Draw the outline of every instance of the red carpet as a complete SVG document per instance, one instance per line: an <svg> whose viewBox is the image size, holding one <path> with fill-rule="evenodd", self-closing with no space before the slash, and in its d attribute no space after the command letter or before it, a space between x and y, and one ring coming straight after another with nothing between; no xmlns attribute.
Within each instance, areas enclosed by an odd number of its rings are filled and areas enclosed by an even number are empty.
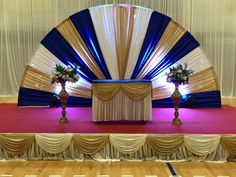
<svg viewBox="0 0 236 177"><path fill-rule="evenodd" d="M92 120L92 108L67 108L67 114L70 122L66 124L59 124L58 121L60 117L61 109L59 108L19 108L14 104L0 104L0 133L136 133L175 134L175 133L186 134L191 133L196 134L236 134L236 108L228 106L224 106L220 108L186 109L181 107L180 112L180 117L183 124L180 126L175 126L170 123L173 118L174 109L170 108L153 108L153 120L144 125L138 122L119 122L95 124Z"/></svg>

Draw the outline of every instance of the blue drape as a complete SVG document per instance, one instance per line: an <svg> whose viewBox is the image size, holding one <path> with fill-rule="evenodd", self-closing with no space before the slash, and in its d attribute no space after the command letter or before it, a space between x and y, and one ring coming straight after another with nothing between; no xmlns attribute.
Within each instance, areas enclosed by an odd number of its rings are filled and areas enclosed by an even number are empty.
<svg viewBox="0 0 236 177"><path fill-rule="evenodd" d="M134 70L132 74L131 79L135 79L147 61L151 54L155 48L165 30L168 24L171 19L167 16L158 12L153 12L151 16L146 34L144 40L139 56Z"/></svg>
<svg viewBox="0 0 236 177"><path fill-rule="evenodd" d="M194 93L185 95L186 98L181 100L180 107L191 107L195 108L210 107L221 107L221 102L220 91L212 91L208 92ZM48 92L27 88L21 87L19 91L18 102L18 106L50 106L55 95L56 94ZM68 101L67 106L78 107L91 107L92 105L92 99L88 98L75 97L71 96L70 96ZM167 99L153 100L152 102L152 106L155 107L174 107L173 102L171 98L165 98Z"/></svg>
<svg viewBox="0 0 236 177"><path fill-rule="evenodd" d="M80 66L80 71L85 74L80 76L90 82L92 80L97 78L94 74L86 65L83 61L74 50L66 40L61 35L54 27L46 36L41 42L41 44L45 47L54 55L61 61L66 65L75 64Z"/></svg>
<svg viewBox="0 0 236 177"><path fill-rule="evenodd" d="M108 70L103 57L96 35L92 21L89 10L87 9L86 9L71 16L70 17L70 18L75 27L85 43L93 57L96 62L100 68L107 79L111 79L111 77Z"/></svg>
<svg viewBox="0 0 236 177"><path fill-rule="evenodd" d="M199 46L199 44L195 38L188 32L186 32L180 39L167 54L144 78L145 79L152 79L170 66L179 60L194 49Z"/></svg>
<svg viewBox="0 0 236 177"><path fill-rule="evenodd" d="M54 99L55 94L53 93L43 91L27 88L21 87L19 91L18 102L18 106L49 106L52 104L52 100ZM84 98L80 97L69 96L67 106L70 107L70 106L77 107L91 107L92 105L92 99L88 98Z"/></svg>
<svg viewBox="0 0 236 177"><path fill-rule="evenodd" d="M180 103L180 107L190 107L194 108L213 107L221 107L221 98L220 91L211 91L207 92L193 93L185 95L186 98L185 99L181 99ZM174 107L173 101L172 98L164 98L166 99L154 100L152 102L152 106L155 107Z"/></svg>

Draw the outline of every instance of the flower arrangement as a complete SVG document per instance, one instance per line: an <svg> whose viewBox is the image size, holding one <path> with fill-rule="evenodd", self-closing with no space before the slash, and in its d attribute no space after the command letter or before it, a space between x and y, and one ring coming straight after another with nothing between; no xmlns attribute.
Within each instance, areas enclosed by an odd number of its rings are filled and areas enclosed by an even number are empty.
<svg viewBox="0 0 236 177"><path fill-rule="evenodd" d="M76 71L77 67L76 66L73 70L70 66L65 67L59 64L56 64L55 69L55 73L54 71L51 77L52 79L52 84L55 83L59 83L66 82L66 81L74 83L78 81L79 79L79 77Z"/></svg>
<svg viewBox="0 0 236 177"><path fill-rule="evenodd" d="M188 84L189 77L193 72L193 70L189 69L187 69L187 65L186 63L183 67L180 63L177 67L170 68L170 69L169 73L167 73L167 82L175 83L184 84L182 85L187 84Z"/></svg>

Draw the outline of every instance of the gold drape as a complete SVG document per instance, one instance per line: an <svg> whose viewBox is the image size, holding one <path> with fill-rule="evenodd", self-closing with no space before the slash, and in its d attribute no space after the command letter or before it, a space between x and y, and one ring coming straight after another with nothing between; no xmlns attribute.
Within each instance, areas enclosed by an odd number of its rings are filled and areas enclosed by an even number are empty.
<svg viewBox="0 0 236 177"><path fill-rule="evenodd" d="M142 69L138 75L136 79L141 79L155 67L165 56L178 41L185 33L186 31L184 28L172 20L171 20L168 25L160 40L156 46L154 50L147 61Z"/></svg>
<svg viewBox="0 0 236 177"><path fill-rule="evenodd" d="M124 79L127 65L132 37L133 28L134 24L134 16L136 7L135 6L131 6L127 8L127 6L123 7L123 5L114 5L113 7L115 36L117 53L117 58L119 75L119 79Z"/></svg>
<svg viewBox="0 0 236 177"><path fill-rule="evenodd" d="M134 83L122 83L121 85L121 89L125 94L127 96L131 99L136 101L141 100L147 96L151 91L151 83L138 83L132 82Z"/></svg>
<svg viewBox="0 0 236 177"><path fill-rule="evenodd" d="M56 84L51 84L51 80L50 75L44 73L36 69L31 67L32 66L27 66L22 80L21 86L26 87L24 88L29 88L37 90L40 90L48 92L55 93L57 86ZM91 89L76 85L77 86L67 86L67 90L71 96L76 96L88 98L91 98Z"/></svg>
<svg viewBox="0 0 236 177"><path fill-rule="evenodd" d="M0 136L0 147L1 147L8 153L14 155L21 154L29 148L31 147L31 146L34 142L34 135L13 135L3 134L1 135Z"/></svg>
<svg viewBox="0 0 236 177"><path fill-rule="evenodd" d="M39 90L50 92L51 92L55 89L55 85L51 85L51 82L50 75L44 73L36 69L31 67L32 66L27 66L25 70L23 78L21 84L21 86L28 88Z"/></svg>
<svg viewBox="0 0 236 177"><path fill-rule="evenodd" d="M74 135L73 138L73 140L79 151L80 151L85 154L94 154L103 148L107 144L109 140L108 135Z"/></svg>
<svg viewBox="0 0 236 177"><path fill-rule="evenodd" d="M232 154L236 154L236 136L234 135L225 135L221 137L221 142L223 146L226 150Z"/></svg>
<svg viewBox="0 0 236 177"><path fill-rule="evenodd" d="M88 157L97 160L103 160L119 159L124 156L119 153L126 154L131 154L127 156L130 159L147 159L151 158L157 160L187 160L189 159L194 160L221 161L225 162L229 157L229 153L235 154L236 150L236 135L202 135L204 134L196 135L192 134L186 135L171 135L149 134L151 135L143 134L4 134L0 134L0 159L11 159L12 157L22 159L71 159L77 159L84 160ZM153 151L157 153L154 157Z"/></svg>
<svg viewBox="0 0 236 177"><path fill-rule="evenodd" d="M163 155L172 154L183 142L183 136L181 135L148 135L146 142L150 147L152 150L160 154L165 154Z"/></svg>
<svg viewBox="0 0 236 177"><path fill-rule="evenodd" d="M138 101L146 97L151 91L151 83L149 82L133 82L128 83L94 83L93 86L93 93L99 100L106 101L110 100L114 97L116 96L116 95L120 90L124 92L126 96L128 96L130 99Z"/></svg>
<svg viewBox="0 0 236 177"><path fill-rule="evenodd" d="M107 101L113 98L117 93L120 89L120 84L114 83L95 83L95 85L94 83L92 87L93 89L93 94L100 100Z"/></svg>
<svg viewBox="0 0 236 177"><path fill-rule="evenodd" d="M87 47L80 35L77 31L70 19L68 19L56 27L57 29L68 42L74 49L80 57L84 62L96 76L100 79L105 79L105 77L100 68L97 64Z"/></svg>

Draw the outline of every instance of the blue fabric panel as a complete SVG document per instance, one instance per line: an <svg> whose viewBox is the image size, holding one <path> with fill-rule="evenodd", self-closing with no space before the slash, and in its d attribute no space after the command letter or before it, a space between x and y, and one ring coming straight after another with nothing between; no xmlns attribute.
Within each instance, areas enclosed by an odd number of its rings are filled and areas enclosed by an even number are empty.
<svg viewBox="0 0 236 177"><path fill-rule="evenodd" d="M83 10L71 16L70 17L71 20L75 27L85 43L93 57L96 62L100 68L107 79L111 79L111 77L108 70L103 57L96 35L90 13L88 9Z"/></svg>
<svg viewBox="0 0 236 177"><path fill-rule="evenodd" d="M181 38L173 47L161 61L143 78L146 79L151 79L153 78L180 59L193 50L197 47L199 46L199 44L195 38L188 32L186 32Z"/></svg>
<svg viewBox="0 0 236 177"><path fill-rule="evenodd" d="M131 79L135 79L147 61L151 54L155 48L171 19L167 16L163 14L157 12L153 12L150 19L146 34L144 40L139 56L134 70L132 74Z"/></svg>
<svg viewBox="0 0 236 177"><path fill-rule="evenodd" d="M86 98L78 97L70 96L68 99L67 107L92 107L92 99L90 98Z"/></svg>
<svg viewBox="0 0 236 177"><path fill-rule="evenodd" d="M86 75L82 75L80 76L89 81L90 81L97 78L93 73L86 65L83 61L77 54L74 50L58 31L54 28L46 35L46 36L41 42L41 44L45 47L54 55L65 64L68 65L72 64L76 64L80 66L80 71L84 73Z"/></svg>
<svg viewBox="0 0 236 177"><path fill-rule="evenodd" d="M180 107L185 107L183 108L189 107L194 108L213 107L221 107L221 98L220 91L208 91L210 92L205 92L197 93L187 94L185 99L181 99L180 103ZM172 98L165 98L167 99L153 100L152 102L152 106L155 107L174 107L173 101Z"/></svg>
<svg viewBox="0 0 236 177"><path fill-rule="evenodd" d="M56 94L48 92L38 90L27 88L21 87L19 91L18 102L18 106L50 106L54 97ZM93 99L70 96L68 100L67 106L70 107L70 106L77 107L91 107L92 105L92 100Z"/></svg>
<svg viewBox="0 0 236 177"><path fill-rule="evenodd" d="M50 101L53 97L54 93L46 92L32 89L20 87L18 98L18 106L48 106L50 102Z"/></svg>
<svg viewBox="0 0 236 177"><path fill-rule="evenodd" d="M92 83L123 83L138 82L152 82L148 80L93 80Z"/></svg>

